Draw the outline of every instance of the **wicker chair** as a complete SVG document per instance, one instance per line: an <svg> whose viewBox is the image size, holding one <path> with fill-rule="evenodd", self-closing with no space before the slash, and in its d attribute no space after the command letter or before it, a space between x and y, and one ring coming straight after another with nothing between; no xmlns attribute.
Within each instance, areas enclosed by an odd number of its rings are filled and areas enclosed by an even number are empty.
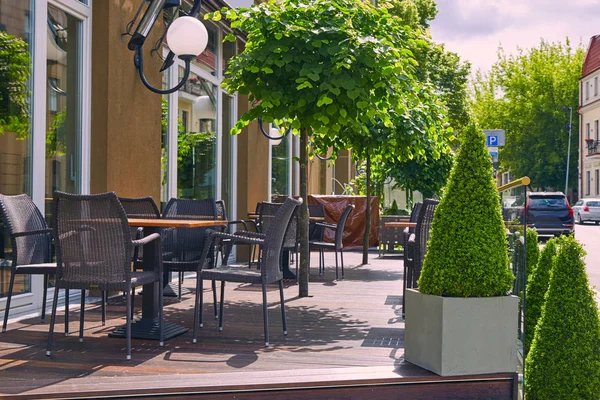
<svg viewBox="0 0 600 400"><path fill-rule="evenodd" d="M321 241L310 241L310 247L319 250L319 274L324 273L325 268L324 253L324 249L332 249L335 251L336 271L336 280L339 280L338 267L338 251L340 251L342 279L344 278L343 246L343 232L348 217L355 207L355 205L350 203L342 213L336 225L317 222L315 225L335 230L335 241L332 243Z"/></svg>
<svg viewBox="0 0 600 400"><path fill-rule="evenodd" d="M299 247L298 224L298 212L294 209L284 240L282 250L294 255L295 255L296 278L298 275L298 255ZM279 223L277 217L277 213L284 203L275 203L263 202L260 207L260 217L259 221L260 231L263 235L267 232L274 223ZM259 266L260 264L260 258L263 256L259 252Z"/></svg>
<svg viewBox="0 0 600 400"><path fill-rule="evenodd" d="M184 272L196 272L202 260L201 257L204 245L207 228L173 228L164 230L162 235L163 241L163 252L164 256L163 263L165 271L175 271L179 273L178 299L181 301L181 295L183 276ZM163 218L174 219L201 220L213 220L217 219L217 209L215 199L206 199L200 200L192 199L172 198L167 204L163 212ZM210 265L214 265L214 247L212 252L208 254ZM213 290L217 289L213 286Z"/></svg>
<svg viewBox="0 0 600 400"><path fill-rule="evenodd" d="M426 199L420 208L417 219L417 225L414 232L410 236L407 242L406 256L404 263L403 305L403 317L405 314L405 294L406 288L418 288L417 282L420 276L424 258L427 251L427 246L430 236L430 230L434 215L435 208L440 202L432 199Z"/></svg>
<svg viewBox="0 0 600 400"><path fill-rule="evenodd" d="M309 241L323 242L324 238L324 227L319 225L313 221L309 221ZM325 218L325 210L323 204L308 204L309 217L320 217Z"/></svg>
<svg viewBox="0 0 600 400"><path fill-rule="evenodd" d="M53 231L56 244L58 265L47 350L47 355L51 356L51 352L59 289L82 289L79 340L83 340L85 301L85 290L95 286L103 291L116 290L123 291L126 295L126 320L127 360L131 359L131 288L159 281L159 314L160 346L164 341L162 317L162 257L157 257L154 271L131 272L131 261L134 247L151 243L158 248L157 254L161 254L161 244L160 235L156 234L150 235L140 240L132 240L130 229L125 212L114 192L92 195L80 195L64 193L56 191L54 195Z"/></svg>
<svg viewBox="0 0 600 400"><path fill-rule="evenodd" d="M198 326L202 327L203 294L202 285L203 280L216 280L221 281L221 300L219 314L219 331L222 331L223 323L223 310L225 281L256 284L262 284L264 330L265 346L269 346L268 314L267 309L267 284L278 282L279 286L282 318L284 336L287 332L285 314L283 288L283 272L281 268L281 254L286 232L289 228L292 217L297 207L302 203L302 199L288 198L278 210L275 216L276 223L272 223L262 238L245 236L212 231L209 236L210 242L206 245L203 253L207 254L210 243L219 238L226 238L231 239L233 245L242 244L255 244L261 248L262 256L261 270L250 269L245 265L224 265L211 269L205 269L206 263L201 267L197 276L197 285L199 289L196 294L196 299L193 342L196 343Z"/></svg>
<svg viewBox="0 0 600 400"><path fill-rule="evenodd" d="M45 320L46 301L49 276L56 274L57 267L56 263L52 263L52 230L48 227L42 214L28 195L22 194L13 196L0 195L0 210L2 218L10 236L12 249L12 263L9 287L3 323L2 332L6 332L7 325L15 279L16 275L35 274L44 276L44 288L42 301L41 320ZM65 328L65 334L68 334L68 317L66 317ZM69 305L68 292L65 298L66 311Z"/></svg>

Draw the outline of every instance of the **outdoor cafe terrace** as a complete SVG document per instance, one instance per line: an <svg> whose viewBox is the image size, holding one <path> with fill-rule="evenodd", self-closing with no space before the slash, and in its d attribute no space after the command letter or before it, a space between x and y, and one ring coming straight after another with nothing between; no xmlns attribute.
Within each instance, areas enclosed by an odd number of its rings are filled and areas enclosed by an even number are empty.
<svg viewBox="0 0 600 400"><path fill-rule="evenodd" d="M312 252L310 284L310 297L299 298L295 280L285 280L285 290L288 336L282 334L277 284L268 292L271 345L264 348L260 286L230 283L226 289L223 332L218 332L218 322L213 318L210 285L205 285L204 322L196 345L192 341L195 279L186 278L183 285L191 290L180 303L173 297L165 298L165 319L188 328L189 332L166 341L164 347L159 347L157 341L134 339L132 361L123 358L124 339L107 338L109 332L126 321L123 316L124 300L119 294L109 300L106 326L102 326L100 306L87 306L84 343L78 341L78 307L71 304L70 337L63 336L63 313L59 311L55 336L55 349L50 358L45 355L49 323L41 324L38 317L10 324L6 333L0 335L0 398L98 398L123 397L234 398L360 398L397 399L472 398L501 399L516 398L516 374L500 374L480 376L443 378L403 361L404 322L402 316L402 257L390 254L380 258L371 253L369 265L360 265L362 253L346 252L346 279L335 281L333 252L325 253L327 269L323 276L317 275L318 253ZM141 296L137 296L136 311L140 310Z"/></svg>

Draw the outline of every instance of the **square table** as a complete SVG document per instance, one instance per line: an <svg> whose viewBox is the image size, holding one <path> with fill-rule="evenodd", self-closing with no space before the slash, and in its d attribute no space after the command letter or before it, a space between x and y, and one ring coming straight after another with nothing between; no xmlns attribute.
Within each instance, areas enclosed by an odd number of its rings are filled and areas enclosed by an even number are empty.
<svg viewBox="0 0 600 400"><path fill-rule="evenodd" d="M158 282L154 282L143 286L142 301L142 318L131 323L131 337L142 339L159 340L159 334L158 313L159 309ZM186 228L213 227L227 225L228 221L220 219L212 220L199 220L161 219L148 219L128 218L129 226L136 227L145 227L144 232L147 236L153 233L159 233L160 228ZM187 332L189 329L174 323L168 322L163 319L164 329L164 339L166 340ZM143 271L150 271L154 270L155 250L155 246L148 246L144 248ZM124 326L118 328L109 334L110 337L125 337L126 330Z"/></svg>

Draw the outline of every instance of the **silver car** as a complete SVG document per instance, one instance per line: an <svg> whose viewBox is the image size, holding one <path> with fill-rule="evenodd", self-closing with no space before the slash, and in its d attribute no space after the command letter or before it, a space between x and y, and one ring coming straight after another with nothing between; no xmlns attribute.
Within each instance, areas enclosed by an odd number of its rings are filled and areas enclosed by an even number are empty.
<svg viewBox="0 0 600 400"><path fill-rule="evenodd" d="M583 224L588 221L593 222L598 225L600 222L600 198L587 198L585 199L580 199L573 207L575 218L576 223Z"/></svg>

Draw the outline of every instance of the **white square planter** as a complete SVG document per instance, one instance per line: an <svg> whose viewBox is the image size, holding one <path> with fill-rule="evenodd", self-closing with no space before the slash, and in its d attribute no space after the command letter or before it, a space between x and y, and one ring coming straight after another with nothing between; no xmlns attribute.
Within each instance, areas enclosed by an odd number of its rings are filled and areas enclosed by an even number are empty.
<svg viewBox="0 0 600 400"><path fill-rule="evenodd" d="M479 298L456 298L422 294L417 290L409 288L406 292L405 331L405 360L442 376L466 375L508 372L515 372L517 368L518 297L510 296Z"/></svg>

